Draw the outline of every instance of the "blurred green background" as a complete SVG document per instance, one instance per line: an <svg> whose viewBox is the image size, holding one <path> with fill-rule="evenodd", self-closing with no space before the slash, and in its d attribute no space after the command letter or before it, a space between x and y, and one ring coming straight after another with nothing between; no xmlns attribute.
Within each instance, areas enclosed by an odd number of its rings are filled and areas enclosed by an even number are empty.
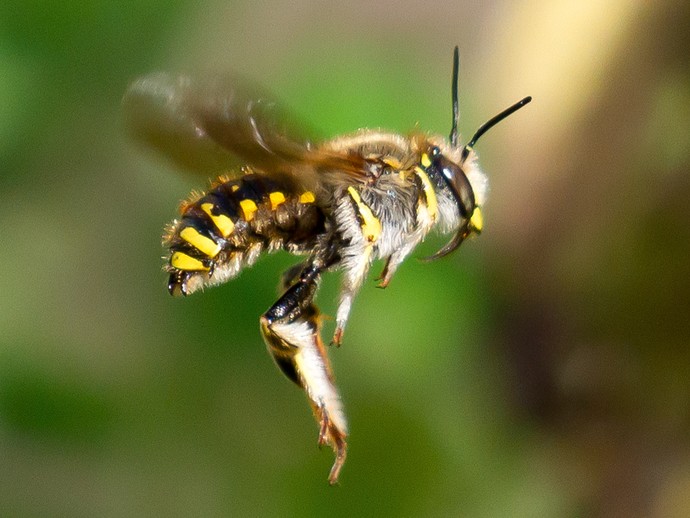
<svg viewBox="0 0 690 518"><path fill-rule="evenodd" d="M3 1L0 11L0 516L678 516L690 516L690 7L686 1L420 2L191 2ZM350 420L349 456L337 488L325 484L333 454L316 449L317 431L304 396L273 367L258 331L258 316L274 301L279 273L296 259L283 254L267 257L229 284L183 300L169 298L161 265L160 231L190 190L207 185L126 139L119 104L129 81L150 71L236 71L269 88L326 137L365 127L449 132L451 49L458 44L461 56L461 128L466 137L492 115L527 94L535 102L491 131L477 146L492 186L484 233L449 258L430 265L408 259L387 290L377 290L370 279L357 300L342 348L330 352ZM339 279L334 275L325 280L319 299L324 311L333 315ZM416 255L430 253L444 241L432 238Z"/></svg>

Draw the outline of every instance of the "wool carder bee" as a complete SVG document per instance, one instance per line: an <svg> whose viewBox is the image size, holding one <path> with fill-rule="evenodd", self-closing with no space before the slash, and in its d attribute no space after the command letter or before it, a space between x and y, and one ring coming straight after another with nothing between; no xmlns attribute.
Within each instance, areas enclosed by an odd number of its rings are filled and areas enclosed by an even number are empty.
<svg viewBox="0 0 690 518"><path fill-rule="evenodd" d="M342 271L342 285L332 344L340 345L354 298L363 283L374 260L385 261L378 285L385 288L399 266L432 229L453 234L449 242L429 259L437 259L455 250L467 237L482 230L481 208L487 195L487 179L478 166L474 145L484 132L532 100L528 96L487 121L464 146L458 143L458 50L456 46L453 63L452 86L453 120L449 139L417 132L406 136L378 130L365 130L318 143L295 137L275 104L258 94L249 95L232 80L210 79L203 81L160 73L144 77L132 84L123 100L129 124L135 135L181 164L210 174L223 172L206 192L195 194L181 205L180 215L167 229L162 241L169 252L165 263L171 295L188 295L207 286L224 283L255 262L262 253L283 250L305 258L286 272L281 281L282 296L260 317L260 331L276 364L289 379L304 389L319 425L318 443L331 445L336 457L328 481L335 485L346 457L347 422L321 335L321 317L314 300L321 277L326 271ZM227 168L233 161L242 167Z"/></svg>

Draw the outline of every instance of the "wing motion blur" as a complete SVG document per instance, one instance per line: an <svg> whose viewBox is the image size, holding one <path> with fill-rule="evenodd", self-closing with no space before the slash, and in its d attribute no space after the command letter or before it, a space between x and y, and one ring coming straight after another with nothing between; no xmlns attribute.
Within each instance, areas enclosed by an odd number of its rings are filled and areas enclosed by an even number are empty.
<svg viewBox="0 0 690 518"><path fill-rule="evenodd" d="M304 125L295 123L296 118L281 108L256 88L247 88L242 81L231 78L213 78L202 82L187 76L155 73L135 80L126 93L123 102L127 125L133 136L165 154L178 166L208 175L230 174L241 175L238 165L248 165L270 176L285 178L308 186L317 184L316 173L326 170L338 170L354 177L365 175L366 164L359 158L315 146L306 136Z"/></svg>

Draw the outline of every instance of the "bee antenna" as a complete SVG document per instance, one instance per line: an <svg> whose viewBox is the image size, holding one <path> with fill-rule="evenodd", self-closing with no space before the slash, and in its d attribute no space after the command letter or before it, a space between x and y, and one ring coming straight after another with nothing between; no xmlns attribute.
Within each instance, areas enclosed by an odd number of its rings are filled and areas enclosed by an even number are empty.
<svg viewBox="0 0 690 518"><path fill-rule="evenodd" d="M458 130L459 114L458 91L459 54L458 46L456 46L454 50L453 61L452 84L452 107L453 115L452 126L450 134L451 147L458 147Z"/></svg>
<svg viewBox="0 0 690 518"><path fill-rule="evenodd" d="M464 146L461 157L461 161L464 162L478 140L484 133L516 111L523 107L531 101L532 97L528 96L498 114L482 125L476 132L469 142Z"/></svg>

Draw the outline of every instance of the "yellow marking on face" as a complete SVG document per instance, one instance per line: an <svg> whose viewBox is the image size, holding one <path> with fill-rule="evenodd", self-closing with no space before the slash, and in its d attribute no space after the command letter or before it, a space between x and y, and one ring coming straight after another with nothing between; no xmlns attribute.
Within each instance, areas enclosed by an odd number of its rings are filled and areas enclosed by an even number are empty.
<svg viewBox="0 0 690 518"><path fill-rule="evenodd" d="M257 206L253 200L248 199L244 199L239 202L241 208L244 216L244 220L248 222L252 220L257 210Z"/></svg>
<svg viewBox="0 0 690 518"><path fill-rule="evenodd" d="M483 216L479 206L477 206L474 210L472 215L470 219L470 224L472 229L477 233L481 233L483 226Z"/></svg>
<svg viewBox="0 0 690 518"><path fill-rule="evenodd" d="M353 186L348 187L348 192L350 196L355 203L360 216L362 220L361 228L367 240L372 243L377 240L381 233L381 223L374 215L370 207L363 202L359 194Z"/></svg>
<svg viewBox="0 0 690 518"><path fill-rule="evenodd" d="M282 192L277 191L269 193L269 197L271 204L271 210L275 210L278 206L286 201L285 195Z"/></svg>
<svg viewBox="0 0 690 518"><path fill-rule="evenodd" d="M233 193L239 190L239 185L235 184L231 186L231 190Z"/></svg>
<svg viewBox="0 0 690 518"><path fill-rule="evenodd" d="M309 191L305 191L305 192L301 194L299 198L299 202L304 204L313 203L315 200L315 196L313 192Z"/></svg>
<svg viewBox="0 0 690 518"><path fill-rule="evenodd" d="M205 266L203 262L182 252L177 251L172 254L170 261L171 266L177 269L185 271L208 271L209 267Z"/></svg>
<svg viewBox="0 0 690 518"><path fill-rule="evenodd" d="M203 235L196 229L192 227L185 227L180 232L180 237L206 255L211 258L215 257L221 251L221 246L212 239Z"/></svg>
<svg viewBox="0 0 690 518"><path fill-rule="evenodd" d="M232 220L226 215L222 214L217 214L217 215L213 213L214 205L211 203L201 203L201 209L209 216L216 227L221 233L224 238L227 238L234 230L234 224Z"/></svg>
<svg viewBox="0 0 690 518"><path fill-rule="evenodd" d="M432 163L427 153L423 153L420 160L422 165L426 168L430 167Z"/></svg>
<svg viewBox="0 0 690 518"><path fill-rule="evenodd" d="M438 213L438 204L434 188L427 174L420 168L416 166L415 173L420 179L426 200L427 209L431 218L435 221Z"/></svg>

